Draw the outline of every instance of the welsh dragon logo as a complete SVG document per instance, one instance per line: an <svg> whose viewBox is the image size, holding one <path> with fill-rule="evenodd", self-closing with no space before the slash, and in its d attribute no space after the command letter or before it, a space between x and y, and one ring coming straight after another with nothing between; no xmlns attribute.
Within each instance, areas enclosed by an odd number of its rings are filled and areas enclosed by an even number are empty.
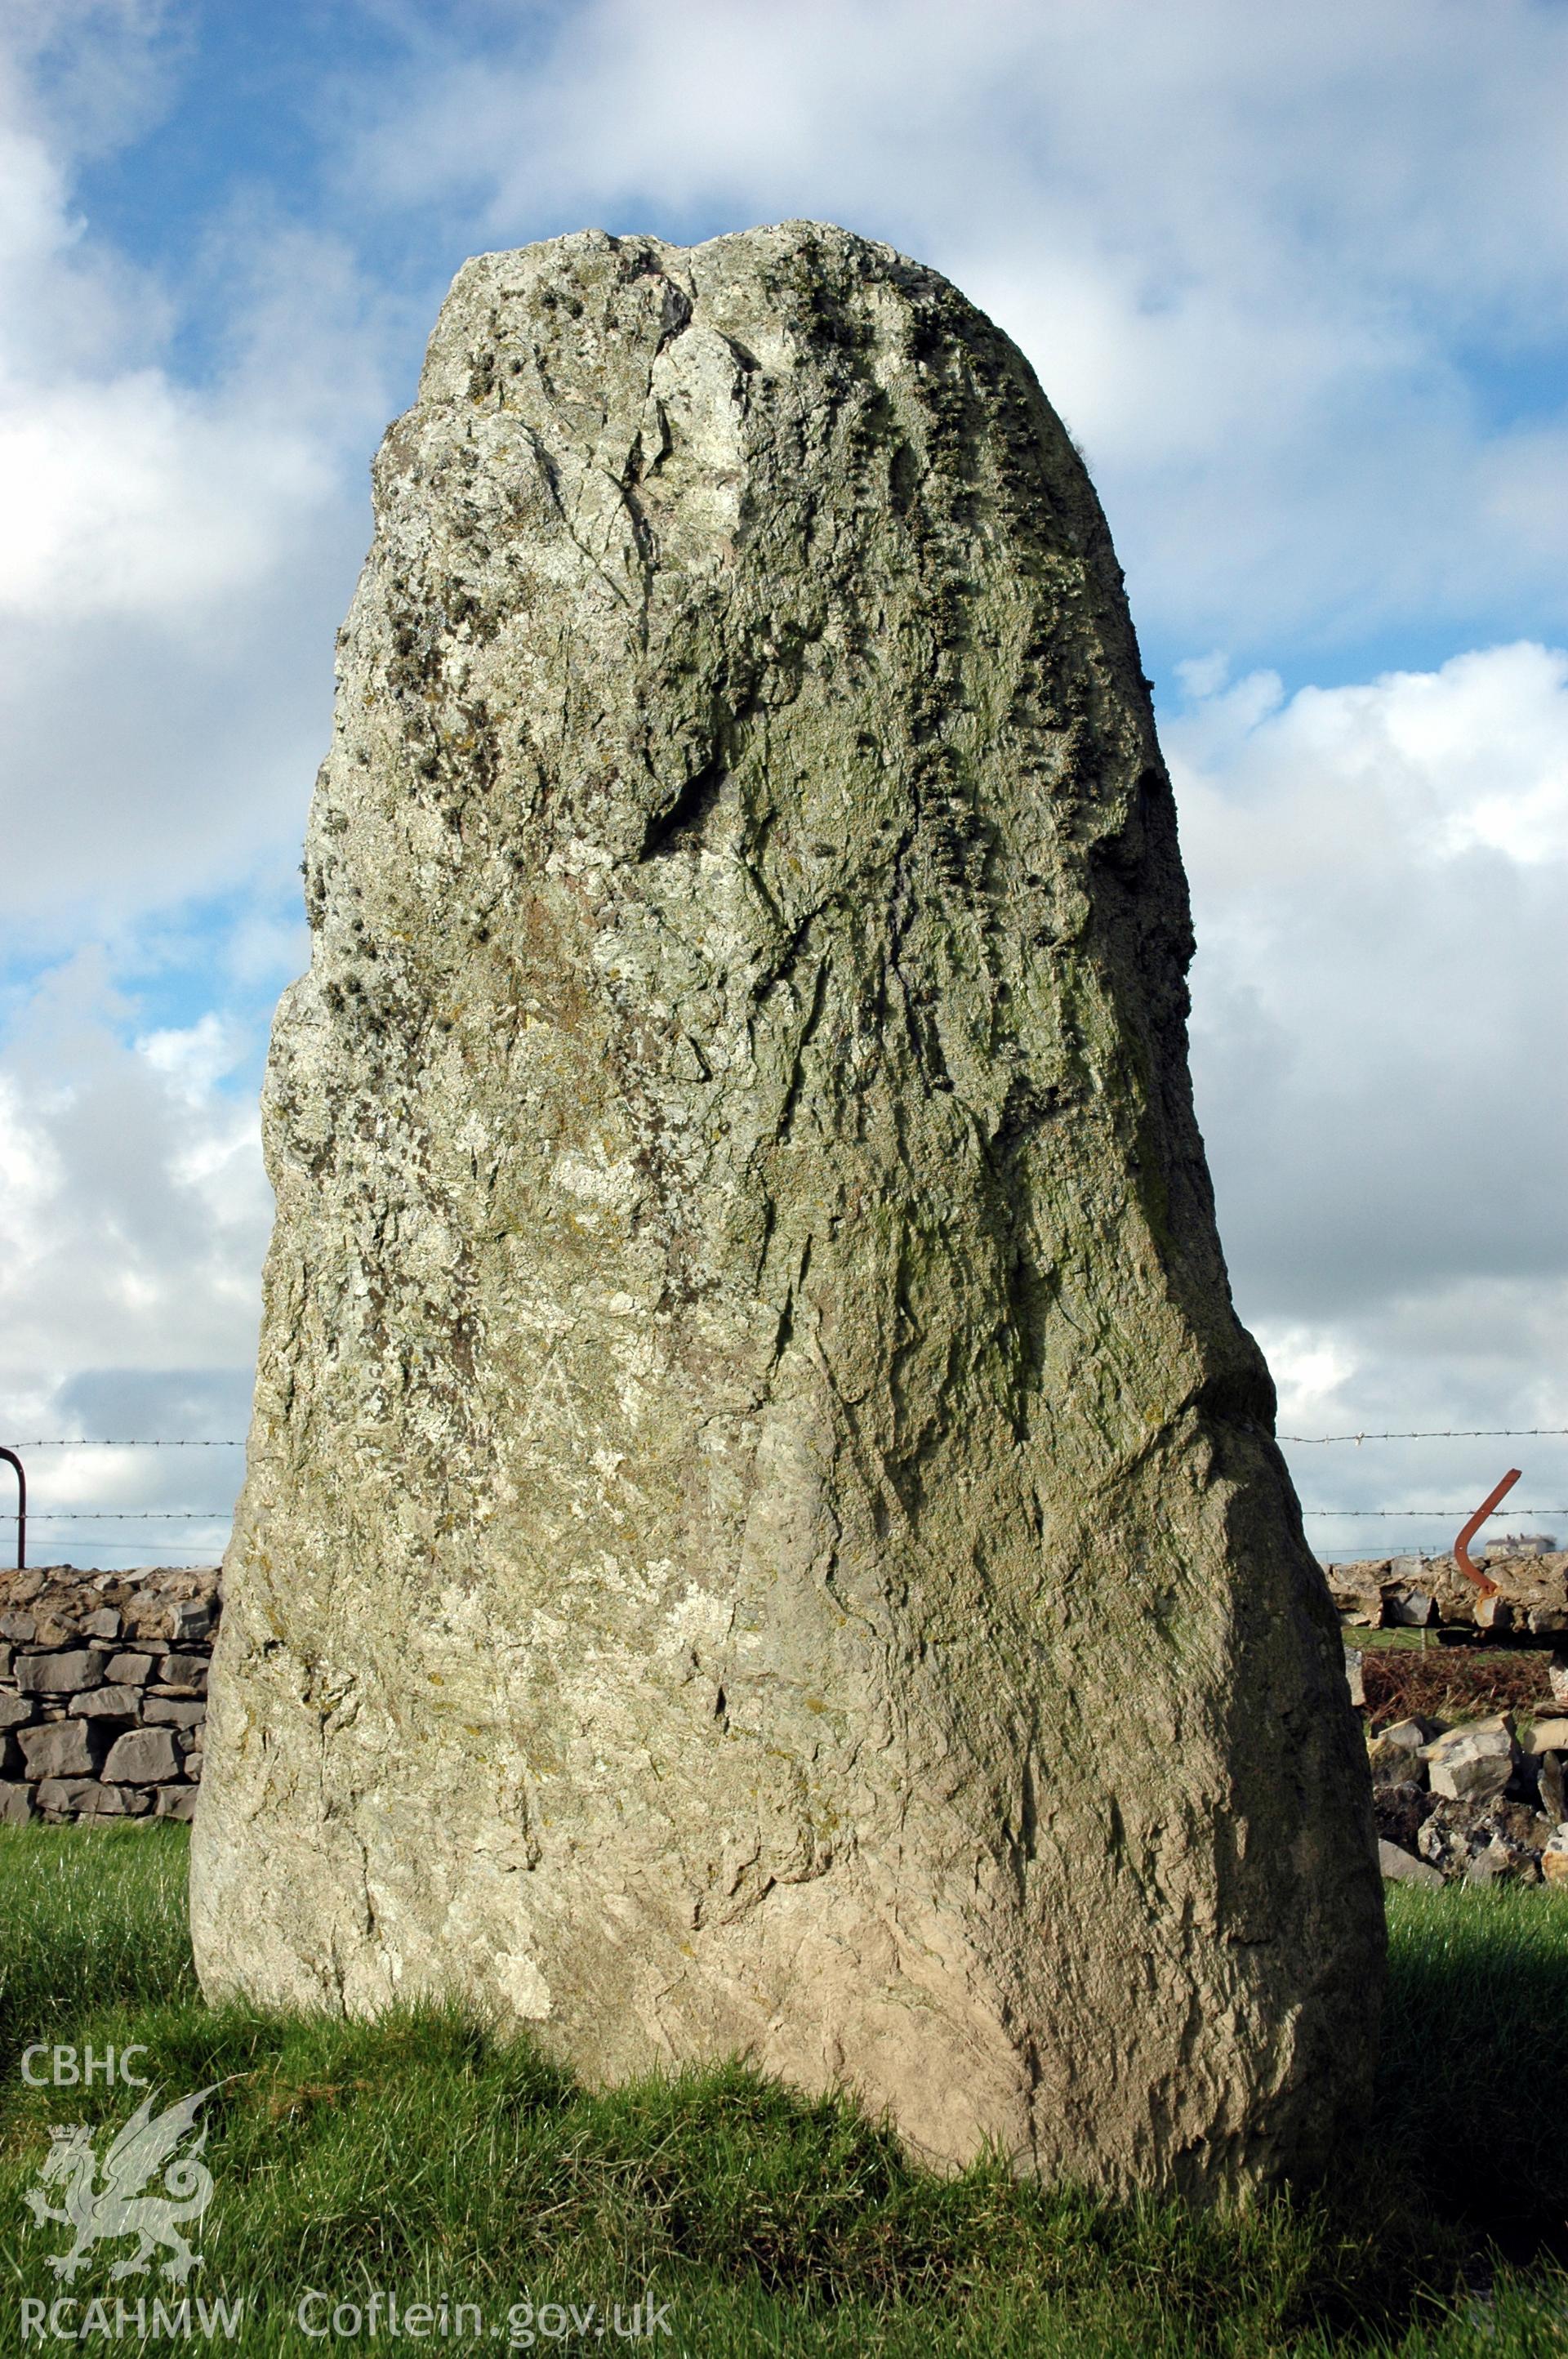
<svg viewBox="0 0 1568 2359"><path fill-rule="evenodd" d="M75 2231L70 2249L48 2256L48 2266L65 2282L71 2283L97 2244L135 2235L137 2248L113 2267L113 2279L146 2273L156 2247L168 2250L161 2275L181 2284L203 2257L192 2249L182 2230L200 2222L214 2192L211 2174L200 2158L207 2139L206 2124L183 2153L176 2151L193 2128L198 2109L219 2084L212 2084L153 2116L150 2093L109 2146L99 2172L90 2125L51 2125L51 2147L36 2184L25 2196L38 2226L57 2222ZM53 2205L44 2190L64 2185L63 2201ZM161 2171L162 2193L142 2191Z"/></svg>

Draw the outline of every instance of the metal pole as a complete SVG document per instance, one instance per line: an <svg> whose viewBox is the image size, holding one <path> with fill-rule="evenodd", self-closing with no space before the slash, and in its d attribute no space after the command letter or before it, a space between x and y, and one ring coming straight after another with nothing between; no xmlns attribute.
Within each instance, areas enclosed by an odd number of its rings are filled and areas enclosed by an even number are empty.
<svg viewBox="0 0 1568 2359"><path fill-rule="evenodd" d="M0 1459L9 1462L16 1471L18 1487L16 1570L26 1570L27 1484L25 1472L20 1459L12 1449L0 1446Z"/></svg>
<svg viewBox="0 0 1568 2359"><path fill-rule="evenodd" d="M1487 1518L1520 1477L1520 1469L1509 1470L1472 1516L1466 1522L1454 1541L1454 1553L1459 1570L1477 1588L1482 1601L1498 1594L1498 1584L1487 1572L1476 1567L1468 1553L1468 1543Z"/></svg>

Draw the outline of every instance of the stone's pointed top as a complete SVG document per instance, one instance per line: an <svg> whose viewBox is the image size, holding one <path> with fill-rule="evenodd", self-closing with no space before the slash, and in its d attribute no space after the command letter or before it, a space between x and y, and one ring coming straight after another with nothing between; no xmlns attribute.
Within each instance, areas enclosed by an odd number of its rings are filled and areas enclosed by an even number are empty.
<svg viewBox="0 0 1568 2359"><path fill-rule="evenodd" d="M338 723L307 839L312 966L278 1013L264 1110L277 1207L245 1489L234 1528L193 1860L193 1936L208 1990L358 2010L441 1989L500 2011L597 2081L736 2052L806 2088L851 2087L924 2155L957 2163L987 2149L1098 2187L1210 2193L1318 2167L1365 2095L1383 1928L1364 1758L1333 1614L1272 1443L1268 1372L1231 1312L1184 1060L1188 914L1170 792L1109 538L1080 461L1016 348L937 274L833 226L789 223L683 247L591 232L467 265L440 314L416 401L377 456L377 533L343 636Z"/></svg>
<svg viewBox="0 0 1568 2359"><path fill-rule="evenodd" d="M469 271L489 271L514 262L558 261L568 266L610 255L629 258L636 267L644 266L643 257L656 257L660 266L680 266L694 257L720 258L754 269L759 259L770 260L787 253L862 258L872 266L891 266L945 285L938 273L883 242L829 222L796 218L721 233L690 245L679 245L654 233L611 233L592 226L510 249L497 249L469 258L459 269L454 285Z"/></svg>

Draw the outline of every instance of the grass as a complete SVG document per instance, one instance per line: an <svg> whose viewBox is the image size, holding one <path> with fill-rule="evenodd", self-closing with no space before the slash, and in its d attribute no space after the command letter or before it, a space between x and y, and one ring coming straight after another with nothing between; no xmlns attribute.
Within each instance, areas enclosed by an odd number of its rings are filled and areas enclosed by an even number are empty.
<svg viewBox="0 0 1568 2359"><path fill-rule="evenodd" d="M1471 1642L1451 1628L1444 1634L1440 1625L1364 1628L1346 1623L1341 1625L1345 1645L1364 1651L1468 1652L1487 1654L1494 1659L1512 1656L1538 1663L1544 1680L1546 1663L1557 1642L1550 1639L1544 1646L1532 1642L1513 1647L1505 1641Z"/></svg>
<svg viewBox="0 0 1568 2359"><path fill-rule="evenodd" d="M243 2325L216 2347L247 2354L404 2349L383 2332L305 2337L295 2314L308 2288L363 2306L371 2288L395 2289L400 2300L478 2304L484 2335L430 2337L438 2349L628 2347L573 2328L570 2309L670 2305L661 2325L629 2347L710 2354L974 2355L974 2359L1271 2359L1281 2354L1541 2359L1568 2351L1568 2284L1543 2249L1568 2212L1568 1897L1519 1891L1392 1892L1392 1987L1380 2088L1367 2139L1325 2201L1273 2201L1227 2217L1102 2203L980 2168L944 2180L920 2171L846 2103L806 2104L735 2067L590 2095L523 2041L495 2041L452 2012L420 2010L364 2026L203 2006L183 1936L184 1832L152 1830L0 1830L0 2353L66 2346L21 2339L21 2301L59 2293L43 2260L64 2233L36 2231L24 2206L58 2119L118 2125L135 2093L26 2087L18 2065L29 2043L144 2044L164 2103L217 2081L205 2158L217 2185L190 2292L243 2300ZM157 2277L109 2284L122 2245L103 2247L72 2291L87 2300L179 2299Z"/></svg>

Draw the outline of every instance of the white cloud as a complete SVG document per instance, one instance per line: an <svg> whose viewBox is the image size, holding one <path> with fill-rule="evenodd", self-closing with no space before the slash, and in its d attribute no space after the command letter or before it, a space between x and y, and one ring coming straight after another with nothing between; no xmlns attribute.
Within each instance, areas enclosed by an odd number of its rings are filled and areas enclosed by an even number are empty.
<svg viewBox="0 0 1568 2359"><path fill-rule="evenodd" d="M135 1039L134 1048L188 1104L200 1105L211 1094L216 1083L241 1061L244 1045L234 1038L237 1027L210 1009L192 1027L159 1028Z"/></svg>
<svg viewBox="0 0 1568 2359"><path fill-rule="evenodd" d="M1568 1247L1560 1204L1568 1135L1560 1089L1561 998L1555 979L1568 870L1568 654L1526 643L1466 653L1437 669L1285 698L1271 675L1227 685L1212 660L1185 668L1192 705L1162 729L1177 789L1200 948L1194 976L1194 1077L1238 1303L1277 1364L1288 1431L1568 1425L1562 1353L1568 1304ZM1293 1457L1305 1500L1316 1506L1445 1505L1489 1488L1502 1441L1422 1456L1415 1445ZM1568 1501L1568 1448L1530 1444L1541 1504ZM1319 1543L1379 1553L1376 1529L1313 1521ZM1441 1527L1406 1532L1439 1545Z"/></svg>
<svg viewBox="0 0 1568 2359"><path fill-rule="evenodd" d="M84 951L49 974L34 993L0 1060L8 1150L0 1173L0 1383L57 1381L85 1366L243 1365L254 1350L259 1266L270 1219L253 1092L229 1096L222 1083L255 1045L211 1014L190 1027L160 1029L127 1048L121 1038L124 1012L100 952Z"/></svg>
<svg viewBox="0 0 1568 2359"><path fill-rule="evenodd" d="M1268 1308L1293 1313L1322 1290L1397 1293L1407 1273L1436 1269L1558 1270L1563 1256L1554 1176L1567 1142L1553 1072L1561 1013L1553 987L1568 850L1568 657L1527 643L1463 655L1432 674L1394 673L1368 685L1303 690L1286 702L1266 675L1218 690L1165 725L1198 921L1195 1036L1204 1114L1245 1263L1296 1294Z"/></svg>
<svg viewBox="0 0 1568 2359"><path fill-rule="evenodd" d="M676 14L643 0L595 0L504 34L420 40L406 77L349 102L344 179L395 210L440 205L464 244L512 245L586 222L677 237L801 213L842 220L938 264L1019 338L1097 469L1144 625L1249 643L1285 627L1347 640L1411 610L1474 630L1502 599L1526 600L1562 621L1563 422L1489 415L1496 370L1562 347L1568 315L1568 16L1525 1L1434 12L1425 0L1270 10L1243 0L1130 0L1094 9L1065 0L687 0Z"/></svg>
<svg viewBox="0 0 1568 2359"><path fill-rule="evenodd" d="M154 369L99 384L55 384L42 398L32 387L0 398L0 493L8 524L0 565L0 608L48 622L106 614L152 618L200 615L209 601L248 589L267 574L298 534L300 516L325 502L338 488L327 454L301 434L260 431L245 416L214 415Z"/></svg>
<svg viewBox="0 0 1568 2359"><path fill-rule="evenodd" d="M1259 881L1383 862L1440 869L1471 849L1492 849L1526 868L1568 857L1568 653L1528 642L1459 655L1433 673L1391 673L1369 684L1303 690L1286 704L1276 675L1257 672L1227 687L1213 658L1179 668L1193 707L1166 726L1165 738L1188 786L1188 840L1201 844L1206 880L1212 885Z"/></svg>
<svg viewBox="0 0 1568 2359"><path fill-rule="evenodd" d="M337 238L287 221L261 196L208 220L198 241L207 374L189 382L168 358L182 313L178 296L97 239L70 201L71 123L51 114L15 60L0 75L0 824L5 830L8 949L41 948L256 873L269 886L296 855L311 777L328 736L332 637L365 537L365 462L390 403L383 383L387 320ZM146 57L152 15L112 11L115 55ZM91 58L103 11L76 10L76 55ZM82 66L70 87L97 86Z"/></svg>
<svg viewBox="0 0 1568 2359"><path fill-rule="evenodd" d="M271 1217L252 1090L231 1094L223 1083L256 1044L213 1015L124 1044L124 1006L108 981L103 954L85 951L49 975L32 995L0 1061L0 1437L9 1441L243 1434L259 1303L259 1272ZM231 1451L48 1451L27 1456L35 1515L34 1560L65 1553L79 1562L153 1561L175 1549L211 1556L220 1545L243 1461ZM202 1523L67 1524L53 1520L72 1508L133 1513L187 1507L211 1509Z"/></svg>
<svg viewBox="0 0 1568 2359"><path fill-rule="evenodd" d="M177 933L191 894L232 893L211 959L214 1000L303 961L292 877L310 777L327 739L331 643L365 537L364 462L429 320L399 240L444 260L592 222L682 237L801 213L841 219L935 263L1017 335L1090 454L1146 636L1194 648L1184 712L1167 726L1197 906L1195 1073L1241 1308L1274 1352L1292 1428L1568 1422L1557 1372L1564 1298L1554 978L1568 837L1568 670L1561 549L1568 535L1568 420L1550 374L1568 334L1568 13L1528 0L1433 10L1429 0L1325 0L1313 11L1070 0L595 1L551 12L383 10L409 45L402 76L354 58L311 98L337 189L311 219L254 179L207 200L178 276L127 260L80 210L78 162L146 132L178 73L170 12L137 0L15 0L15 60L0 72L0 786L8 947L48 951L56 969L19 1010L0 1083L0 1412L60 1431L243 1423L266 1207L251 1113L228 1082L248 1035L199 1005L127 1043L108 953L59 962L80 940L148 943L150 911ZM1476 648L1444 664L1291 695L1267 668L1388 629ZM1296 1462L1313 1505L1424 1504L1424 1466L1373 1448ZM107 1505L181 1495L147 1460L57 1462L58 1497ZM1476 1496L1497 1475L1485 1443L1433 1470ZM1368 1538L1350 1525L1308 1527L1333 1546Z"/></svg>

